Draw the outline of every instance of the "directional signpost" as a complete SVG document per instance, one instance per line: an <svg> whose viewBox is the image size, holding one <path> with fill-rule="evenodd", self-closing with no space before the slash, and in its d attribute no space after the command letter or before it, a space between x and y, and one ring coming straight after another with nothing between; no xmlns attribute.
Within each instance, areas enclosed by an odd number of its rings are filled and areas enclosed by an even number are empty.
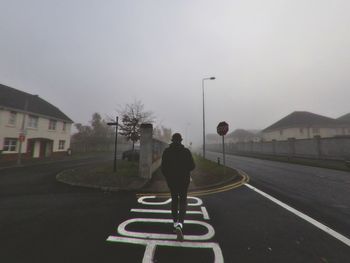
<svg viewBox="0 0 350 263"><path fill-rule="evenodd" d="M226 172L226 168L225 153L225 148L224 137L227 133L229 129L229 125L224 121L223 121L219 123L217 127L217 132L221 137L222 135L223 152L223 158L224 172Z"/></svg>
<svg viewBox="0 0 350 263"><path fill-rule="evenodd" d="M114 126L116 126L115 135L115 141L114 158L114 162L113 171L116 172L117 166L117 143L118 127L118 115L116 118L116 122L108 122L107 125Z"/></svg>

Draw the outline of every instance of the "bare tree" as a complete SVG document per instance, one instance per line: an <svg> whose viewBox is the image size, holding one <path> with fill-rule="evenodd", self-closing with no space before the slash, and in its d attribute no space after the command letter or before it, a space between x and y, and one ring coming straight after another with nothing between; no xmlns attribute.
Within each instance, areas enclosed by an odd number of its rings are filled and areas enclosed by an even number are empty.
<svg viewBox="0 0 350 263"><path fill-rule="evenodd" d="M162 126L160 127L158 126L153 129L153 133L154 137L165 142L169 142L171 140L172 130L169 128L164 127L166 126Z"/></svg>
<svg viewBox="0 0 350 263"><path fill-rule="evenodd" d="M108 150L110 145L112 144L114 139L115 133L111 127L107 125L106 121L103 119L99 113L94 113L90 122L90 125L84 125L80 123L76 123L75 126L78 132L72 135L72 141L81 145L84 145L84 149L101 150Z"/></svg>
<svg viewBox="0 0 350 263"><path fill-rule="evenodd" d="M132 148L134 151L134 146L136 142L140 139L140 128L141 124L146 122L149 123L153 123L155 119L152 112L144 110L144 105L141 101L137 100L130 104L126 104L122 109L118 111L121 116L121 123L119 127L120 132L119 133L127 138L127 140L132 141Z"/></svg>

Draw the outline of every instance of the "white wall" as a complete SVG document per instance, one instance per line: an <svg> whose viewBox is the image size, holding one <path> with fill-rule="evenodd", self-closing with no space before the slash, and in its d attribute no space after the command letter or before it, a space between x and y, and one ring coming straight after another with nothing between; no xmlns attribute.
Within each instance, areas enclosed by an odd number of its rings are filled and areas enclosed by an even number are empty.
<svg viewBox="0 0 350 263"><path fill-rule="evenodd" d="M66 129L67 130L63 131L63 120L57 120L56 130L49 130L49 117L40 116L32 114L39 117L38 122L38 128L27 128L28 119L28 115L26 116L26 140L22 144L22 148L21 152L25 154L27 147L27 140L33 138L45 138L53 140L53 152L62 151L66 151L70 147L71 127L71 123L66 123ZM10 115L10 110L1 109L0 112L0 149L3 149L4 138L8 137L13 138L18 138L20 131L22 127L22 123L24 114L20 112L17 112L16 124L12 126L8 124L8 122ZM64 149L59 150L59 140L65 140L65 145Z"/></svg>

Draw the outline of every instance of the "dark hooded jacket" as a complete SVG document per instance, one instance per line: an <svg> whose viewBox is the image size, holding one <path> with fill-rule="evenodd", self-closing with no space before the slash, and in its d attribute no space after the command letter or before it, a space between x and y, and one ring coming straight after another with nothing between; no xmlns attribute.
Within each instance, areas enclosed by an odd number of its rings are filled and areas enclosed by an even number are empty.
<svg viewBox="0 0 350 263"><path fill-rule="evenodd" d="M161 169L163 174L167 180L169 185L174 184L179 185L188 183L190 179L190 173L195 167L195 166L191 152L180 143L171 143L169 147L165 149L162 156L162 160Z"/></svg>

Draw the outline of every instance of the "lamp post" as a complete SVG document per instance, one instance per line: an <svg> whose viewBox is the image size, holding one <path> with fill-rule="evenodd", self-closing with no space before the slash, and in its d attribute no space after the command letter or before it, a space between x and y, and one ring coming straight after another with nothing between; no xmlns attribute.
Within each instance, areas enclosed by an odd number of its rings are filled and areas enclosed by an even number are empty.
<svg viewBox="0 0 350 263"><path fill-rule="evenodd" d="M204 91L204 81L207 80L214 80L217 78L213 77L209 77L207 78L203 78L202 81L202 89L203 105L203 158L205 158L205 108Z"/></svg>
<svg viewBox="0 0 350 263"><path fill-rule="evenodd" d="M188 121L186 124L185 135L185 137L186 141L185 141L187 148L189 145L189 139L188 132L188 128L190 125L190 124Z"/></svg>

